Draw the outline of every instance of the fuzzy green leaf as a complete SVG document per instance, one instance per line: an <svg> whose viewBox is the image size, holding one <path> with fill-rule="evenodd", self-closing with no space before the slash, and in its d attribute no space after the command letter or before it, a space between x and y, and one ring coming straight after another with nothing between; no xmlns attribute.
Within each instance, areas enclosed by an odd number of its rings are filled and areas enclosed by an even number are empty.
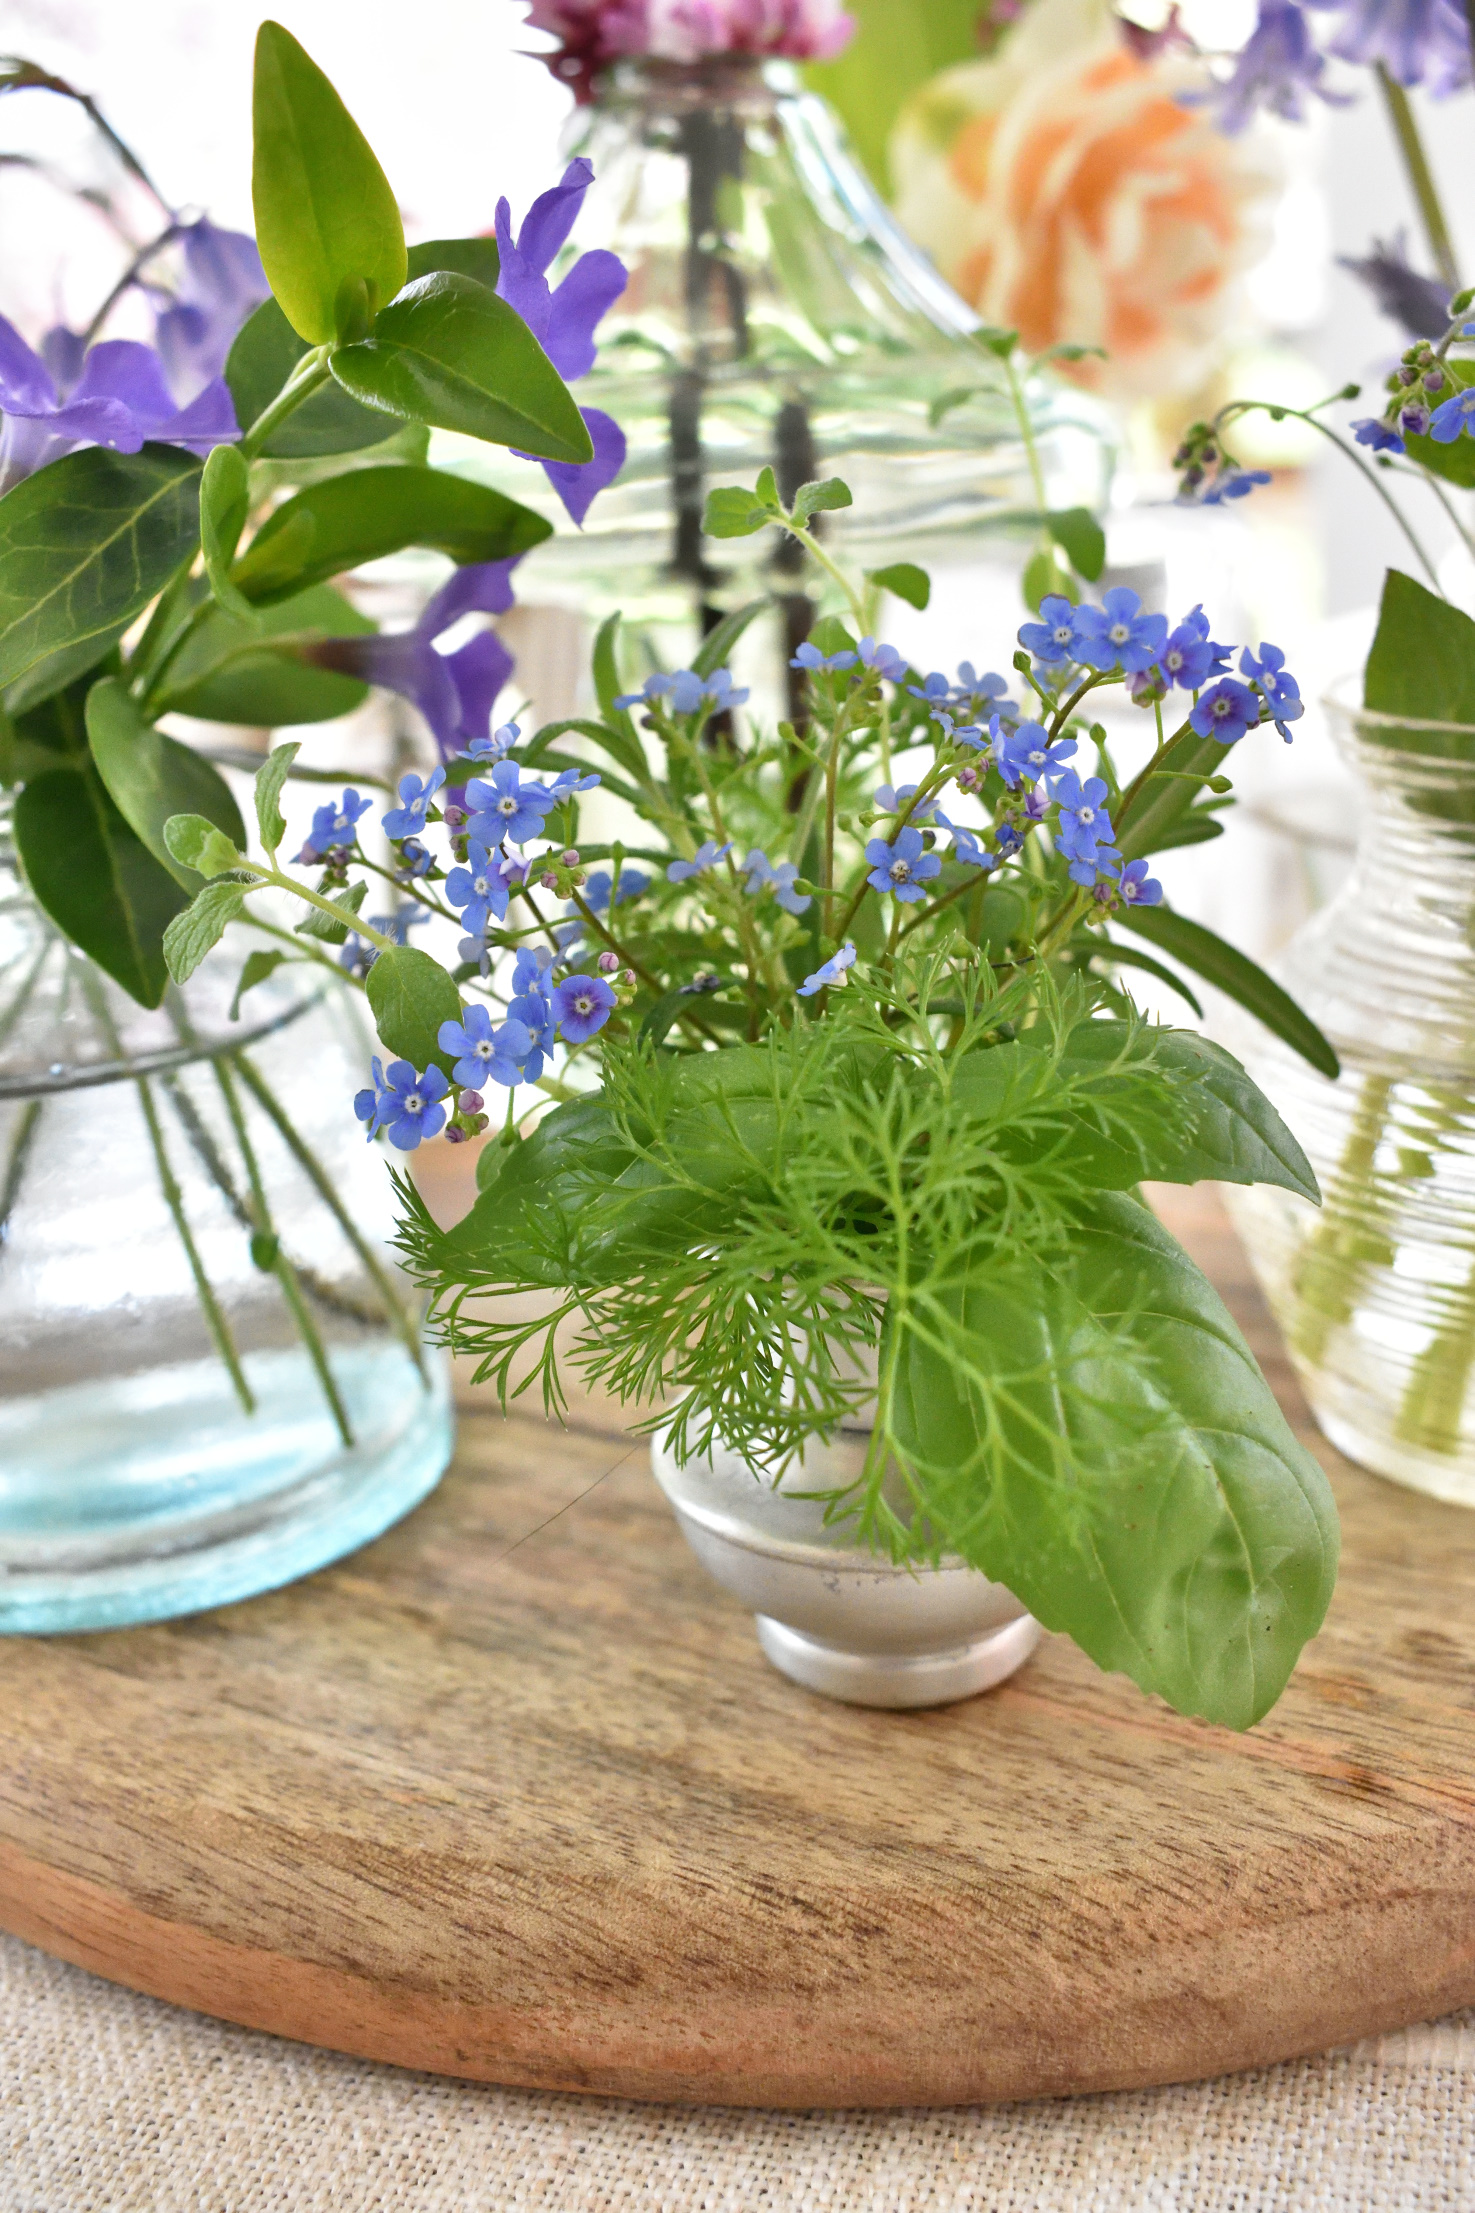
<svg viewBox="0 0 1475 2213"><path fill-rule="evenodd" d="M407 259L403 230L394 195L370 147L326 76L281 24L263 22L256 43L253 113L254 151L252 187L257 241L269 284L294 330L312 345L332 344L356 318L371 319L406 283Z"/></svg>
<svg viewBox="0 0 1475 2213"><path fill-rule="evenodd" d="M1324 1473L1296 1439L1221 1301L1168 1233L1132 1198L1103 1195L1053 1262L1029 1254L961 1278L947 1294L887 1319L897 1358L894 1435L917 1472L925 1513L945 1546L1009 1586L1048 1628L1069 1634L1101 1668L1121 1671L1183 1712L1245 1730L1275 1703L1305 1642L1321 1624L1334 1582L1339 1531Z"/></svg>
<svg viewBox="0 0 1475 2213"><path fill-rule="evenodd" d="M245 831L235 800L220 773L208 760L147 722L121 681L109 677L91 687L86 706L87 731L93 762L114 803L157 862L169 870L187 893L199 889L199 875L176 861L165 842L164 825L174 816L191 815L206 819L238 847L245 844Z"/></svg>
<svg viewBox="0 0 1475 2213"><path fill-rule="evenodd" d="M741 487L721 487L708 492L703 517L703 530L707 535L717 538L731 538L751 535L777 519L775 511L760 500L753 492Z"/></svg>
<svg viewBox="0 0 1475 2213"><path fill-rule="evenodd" d="M258 949L248 955L243 965L229 1011L232 1022L239 1020L241 1003L245 994L270 977L283 962L291 957L280 950L264 950Z"/></svg>
<svg viewBox="0 0 1475 2213"><path fill-rule="evenodd" d="M188 980L240 912L249 887L234 882L226 881L206 884L186 911L175 916L164 932L163 947L170 975L178 985Z"/></svg>
<svg viewBox="0 0 1475 2213"><path fill-rule="evenodd" d="M304 920L295 925L295 933L337 946L345 943L350 929L355 925L368 889L367 882L358 882L332 898L330 902L343 919L338 922L332 920L320 909L312 907Z"/></svg>
<svg viewBox="0 0 1475 2213"><path fill-rule="evenodd" d="M437 1038L442 1022L461 1020L462 1009L458 990L447 973L431 956L413 947L396 947L380 952L367 974L365 989L380 1039L389 1053L411 1062L418 1074L435 1063L449 1076L455 1057L442 1052Z"/></svg>
<svg viewBox="0 0 1475 2213"><path fill-rule="evenodd" d="M572 395L522 318L487 286L455 272L439 271L417 280L379 314L371 334L359 343L338 348L329 358L333 378L361 403L406 420L439 427L564 463L585 463L593 457L592 441Z"/></svg>
<svg viewBox="0 0 1475 2213"><path fill-rule="evenodd" d="M130 456L97 447L83 448L35 472L0 499L0 690L9 688L48 662L58 684L86 667L94 645L98 658L150 601L197 542L200 463L176 447L151 445ZM11 711L41 696L33 687L26 698L10 696Z"/></svg>
<svg viewBox="0 0 1475 2213"><path fill-rule="evenodd" d="M234 842L205 817L192 813L182 813L170 817L164 824L163 839L168 853L175 862L209 880L239 867L242 857Z"/></svg>
<svg viewBox="0 0 1475 2213"><path fill-rule="evenodd" d="M818 512L843 509L853 505L853 496L848 486L838 478L808 482L800 486L794 498L792 512L796 521L804 525Z"/></svg>
<svg viewBox="0 0 1475 2213"><path fill-rule="evenodd" d="M259 834L265 851L274 857L285 834L286 825L280 807L280 796L291 767L300 749L296 742L275 746L255 776L253 794Z"/></svg>

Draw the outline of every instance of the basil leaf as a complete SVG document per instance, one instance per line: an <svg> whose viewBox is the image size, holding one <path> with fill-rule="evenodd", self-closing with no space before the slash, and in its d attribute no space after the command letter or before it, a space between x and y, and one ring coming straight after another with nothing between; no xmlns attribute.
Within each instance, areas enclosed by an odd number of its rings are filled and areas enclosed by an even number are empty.
<svg viewBox="0 0 1475 2213"><path fill-rule="evenodd" d="M99 657L156 594L197 542L200 463L178 448L151 444L132 456L93 446L71 453L20 482L0 501L0 688L10 687L55 655L63 683L84 668L93 645Z"/></svg>
<svg viewBox="0 0 1475 2213"><path fill-rule="evenodd" d="M491 488L425 466L392 464L350 471L303 489L273 512L234 567L233 582L254 605L281 601L362 563L416 545L442 551L461 564L494 560L525 551L552 534L550 523Z"/></svg>
<svg viewBox="0 0 1475 2213"><path fill-rule="evenodd" d="M1212 932L1165 907L1122 907L1114 915L1114 922L1153 943L1248 1010L1321 1073L1335 1079L1341 1068L1331 1044L1293 999L1257 964Z"/></svg>
<svg viewBox="0 0 1475 2213"><path fill-rule="evenodd" d="M440 427L556 461L578 464L593 458L592 441L572 395L523 319L488 287L453 271L438 271L415 281L379 314L367 339L335 350L328 361L335 380L362 403L407 420Z"/></svg>
<svg viewBox="0 0 1475 2213"><path fill-rule="evenodd" d="M252 313L235 337L225 368L225 377L233 399L238 424L248 429L277 396L298 364L311 348L293 329L275 299L267 299ZM271 432L260 450L264 458L294 460L354 451L383 442L386 427L381 412L362 407L337 385L330 383L313 392Z"/></svg>
<svg viewBox="0 0 1475 2213"><path fill-rule="evenodd" d="M410 1061L418 1074L435 1063L449 1076L456 1056L442 1053L437 1038L443 1022L460 1020L463 1012L458 990L447 973L431 956L413 947L396 947L380 952L367 973L365 988L380 1040L390 1054Z"/></svg>
<svg viewBox="0 0 1475 2213"><path fill-rule="evenodd" d="M403 230L394 195L370 147L327 77L283 26L267 20L259 28L255 53L252 190L257 242L269 285L293 328L312 345L329 344L368 322L404 285L408 266Z"/></svg>
<svg viewBox="0 0 1475 2213"><path fill-rule="evenodd" d="M209 761L146 721L121 681L108 677L92 687L86 703L86 726L93 762L116 807L153 856L191 894L199 888L199 875L174 860L164 839L164 824L175 815L188 814L205 818L238 847L245 846L245 827L228 785Z"/></svg>
<svg viewBox="0 0 1475 2213"><path fill-rule="evenodd" d="M1146 1209L1125 1196L1102 1196L1053 1263L1031 1256L995 1260L947 1288L887 1314L881 1368L895 1352L894 1436L916 1472L922 1510L944 1546L1009 1586L1047 1628L1068 1633L1101 1668L1121 1671L1183 1712L1244 1730L1270 1710L1329 1603L1339 1547L1335 1510L1323 1471L1294 1437L1250 1352L1211 1286Z"/></svg>
<svg viewBox="0 0 1475 2213"><path fill-rule="evenodd" d="M326 721L353 711L367 697L369 685L349 676L309 665L295 658L297 644L317 637L371 635L376 626L332 586L320 585L256 611L249 622L239 621L217 607L205 616L172 659L158 697L158 711L259 728Z"/></svg>
<svg viewBox="0 0 1475 2213"><path fill-rule="evenodd" d="M57 768L32 779L16 798L14 820L17 846L32 893L60 930L138 1002L150 1008L159 1005L169 978L162 945L167 924L188 904L188 895L128 826L89 761L82 766Z"/></svg>
<svg viewBox="0 0 1475 2213"><path fill-rule="evenodd" d="M175 916L164 932L163 948L170 975L178 985L188 980L240 912L249 887L230 881L206 883L186 911Z"/></svg>

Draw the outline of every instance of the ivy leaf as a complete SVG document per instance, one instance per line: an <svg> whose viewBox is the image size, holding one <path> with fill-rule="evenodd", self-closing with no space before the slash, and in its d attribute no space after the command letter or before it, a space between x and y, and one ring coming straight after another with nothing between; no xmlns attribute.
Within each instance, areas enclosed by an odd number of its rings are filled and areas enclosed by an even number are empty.
<svg viewBox="0 0 1475 2213"><path fill-rule="evenodd" d="M1052 539L1066 554L1078 576L1088 581L1094 581L1100 577L1105 563L1106 545L1104 533L1099 522L1089 509L1078 507L1067 510L1050 512L1046 518Z"/></svg>
<svg viewBox="0 0 1475 2213"><path fill-rule="evenodd" d="M222 937L227 927L239 914L250 887L231 881L207 883L186 910L174 917L164 932L163 948L170 975L177 984L184 984Z"/></svg>
<svg viewBox="0 0 1475 2213"><path fill-rule="evenodd" d="M56 768L32 779L16 798L14 819L17 846L32 892L59 929L139 1003L150 1008L159 1005L169 978L162 945L168 923L188 904L188 895L128 826L89 760L81 765Z"/></svg>
<svg viewBox="0 0 1475 2213"><path fill-rule="evenodd" d="M177 447L151 445L130 456L91 446L65 456L18 483L0 502L0 690L30 675L33 685L24 696L7 696L12 711L41 697L34 683L47 663L55 685L66 681L100 656L159 591L197 542L200 463Z"/></svg>
<svg viewBox="0 0 1475 2213"><path fill-rule="evenodd" d="M293 762L301 748L294 742L274 747L254 779L253 794L259 833L265 850L273 859L285 834L286 825L280 809L280 795Z"/></svg>
<svg viewBox="0 0 1475 2213"><path fill-rule="evenodd" d="M487 486L428 467L390 464L353 470L304 488L273 512L234 567L232 580L253 605L279 602L358 565L414 545L444 552L460 564L485 562L524 552L552 534L547 521Z"/></svg>
<svg viewBox="0 0 1475 2213"><path fill-rule="evenodd" d="M437 1036L442 1023L462 1019L460 994L444 968L429 955L414 947L394 947L380 953L368 971L365 988L380 1040L391 1054L411 1062L418 1074L434 1063L450 1076L455 1056L442 1053Z"/></svg>
<svg viewBox="0 0 1475 2213"><path fill-rule="evenodd" d="M376 626L332 586L320 585L251 613L249 620L239 620L217 607L207 613L173 657L157 698L158 711L262 728L326 721L353 711L367 697L368 685L354 678L306 664L295 657L297 644L319 637L372 634Z"/></svg>
<svg viewBox="0 0 1475 2213"><path fill-rule="evenodd" d="M751 535L778 519L775 510L762 502L753 492L741 487L722 487L708 492L703 517L703 531L709 536L716 538L731 538Z"/></svg>
<svg viewBox="0 0 1475 2213"><path fill-rule="evenodd" d="M840 478L830 479L802 484L794 497L792 512L795 520L802 525L807 523L816 512L843 509L853 505L853 497L849 487Z"/></svg>
<svg viewBox="0 0 1475 2213"><path fill-rule="evenodd" d="M230 1020L239 1021L241 1002L246 993L271 976L279 965L291 957L279 950L263 950L258 949L248 955L242 969L230 1007Z"/></svg>
<svg viewBox="0 0 1475 2213"><path fill-rule="evenodd" d="M1335 1511L1323 1471L1293 1436L1251 1353L1210 1285L1147 1210L1125 1195L1097 1199L1057 1259L998 1257L939 1292L888 1312L881 1358L897 1357L893 1428L899 1448L916 1469L923 1510L945 1547L1009 1586L1047 1628L1068 1633L1101 1668L1121 1671L1180 1710L1241 1730L1274 1705L1306 1640L1319 1628L1331 1594L1339 1546Z"/></svg>
<svg viewBox="0 0 1475 2213"><path fill-rule="evenodd" d="M560 462L582 464L594 455L590 435L571 393L520 315L486 286L456 272L440 270L414 282L380 313L366 339L334 350L328 362L334 379L361 403L406 420L436 426Z"/></svg>
<svg viewBox="0 0 1475 2213"><path fill-rule="evenodd" d="M252 188L257 242L267 279L291 326L311 345L329 344L368 323L405 283L408 259L396 199L369 145L326 76L280 23L263 22L256 41L253 111L254 150Z"/></svg>
<svg viewBox="0 0 1475 2213"><path fill-rule="evenodd" d="M900 597L919 611L925 610L930 603L931 583L930 574L916 564L905 561L866 573L870 582Z"/></svg>
<svg viewBox="0 0 1475 2213"><path fill-rule="evenodd" d="M217 769L203 757L147 722L121 681L109 677L92 686L86 702L86 726L93 762L114 803L157 862L167 868L188 894L199 889L199 876L175 861L165 841L164 826L171 817L187 814L205 818L238 847L245 844L245 831L235 800Z"/></svg>
<svg viewBox="0 0 1475 2213"><path fill-rule="evenodd" d="M214 598L223 609L241 619L252 620L253 610L231 581L229 572L249 511L249 470L236 445L225 444L215 447L206 460L200 490L201 547L206 574Z"/></svg>

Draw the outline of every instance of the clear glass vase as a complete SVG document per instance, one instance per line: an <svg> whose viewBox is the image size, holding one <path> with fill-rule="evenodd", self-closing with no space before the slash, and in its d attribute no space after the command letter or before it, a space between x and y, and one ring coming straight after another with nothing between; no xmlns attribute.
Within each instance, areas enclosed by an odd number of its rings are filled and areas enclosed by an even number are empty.
<svg viewBox="0 0 1475 2213"><path fill-rule="evenodd" d="M836 118L787 64L721 56L693 66L634 60L612 70L573 121L565 153L590 157L596 175L565 258L595 246L613 249L629 269L629 288L600 324L598 363L575 393L619 422L630 446L622 476L592 504L583 532L572 530L551 494L540 497L559 534L529 562L523 590L597 614L621 608L629 619L685 622L769 590L801 600L802 550L790 540L702 538L704 493L714 484L750 483L770 464L786 497L804 481L839 474L853 489L854 507L822 518L827 537L842 557L870 568L895 560L980 563L992 549L1017 572L1020 538L1042 501L1000 364L968 339L979 321L899 228L846 148ZM1104 505L1113 461L1106 416L1088 397L1040 379L1027 392L1039 482L1047 508ZM506 487L536 503L525 469ZM791 627L810 618L807 603L790 608Z"/></svg>
<svg viewBox="0 0 1475 2213"><path fill-rule="evenodd" d="M1329 1082L1261 1030L1235 1045L1303 1145L1323 1187L1321 1210L1267 1186L1225 1195L1279 1321L1317 1421L1340 1451L1380 1474L1453 1502L1475 1505L1475 846L1475 728L1397 719L1356 706L1350 685L1327 701L1338 743L1366 791L1355 863L1336 896L1298 932L1277 966L1278 977L1329 1037L1343 1065L1339 1080Z"/></svg>
<svg viewBox="0 0 1475 2213"><path fill-rule="evenodd" d="M321 985L270 979L229 1019L240 955L217 954L155 1013L140 1008L50 926L0 851L0 1632L96 1629L175 1616L276 1587L377 1536L431 1489L450 1458L452 1425L445 1362L421 1346L418 1313L384 1248L392 1199L381 1156L366 1146L348 1106L371 1049L353 995L320 970Z"/></svg>

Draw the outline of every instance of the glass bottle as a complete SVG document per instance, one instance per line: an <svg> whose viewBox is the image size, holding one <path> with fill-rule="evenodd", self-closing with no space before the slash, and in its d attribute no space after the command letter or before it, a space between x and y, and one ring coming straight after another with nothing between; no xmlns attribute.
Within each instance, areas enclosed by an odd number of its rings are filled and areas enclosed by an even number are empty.
<svg viewBox="0 0 1475 2213"><path fill-rule="evenodd" d="M453 1429L444 1361L421 1346L418 1308L385 1252L391 1197L380 1154L366 1146L349 1106L371 1050L354 998L324 971L317 985L270 978L229 1015L241 956L217 953L154 1013L140 1007L49 925L0 842L0 1632L98 1629L192 1612L283 1584L375 1537L433 1487L449 1460Z"/></svg>
<svg viewBox="0 0 1475 2213"><path fill-rule="evenodd" d="M595 176L564 260L594 246L613 249L629 269L629 287L600 323L598 363L574 388L580 403L605 409L625 430L629 454L621 477L595 500L582 531L572 529L551 494L530 492L525 468L515 488L562 526L523 571L522 595L642 620L714 623L717 612L769 591L787 603L790 637L803 638L813 611L803 590L804 553L792 540L702 538L704 494L715 484L752 483L767 464L787 498L805 481L838 475L852 488L854 507L823 516L825 538L850 564L1007 562L1014 619L1022 538L1044 508L1105 505L1113 459L1104 412L1087 396L1039 378L1028 385L1029 440L1022 434L1001 363L970 339L979 321L899 228L846 148L836 118L785 63L721 56L690 66L644 59L620 64L601 80L594 103L576 112L565 152L590 158Z"/></svg>
<svg viewBox="0 0 1475 2213"><path fill-rule="evenodd" d="M1225 1193L1321 1428L1348 1457L1385 1476L1445 1499L1475 1506L1475 844L1475 728L1397 719L1353 704L1350 686L1327 702L1337 743L1367 791L1355 863L1337 894L1303 926L1278 963L1279 979L1325 1032L1342 1060L1342 1075L1331 1082L1262 1031L1232 1041L1303 1145L1322 1185L1322 1209L1266 1187Z"/></svg>

